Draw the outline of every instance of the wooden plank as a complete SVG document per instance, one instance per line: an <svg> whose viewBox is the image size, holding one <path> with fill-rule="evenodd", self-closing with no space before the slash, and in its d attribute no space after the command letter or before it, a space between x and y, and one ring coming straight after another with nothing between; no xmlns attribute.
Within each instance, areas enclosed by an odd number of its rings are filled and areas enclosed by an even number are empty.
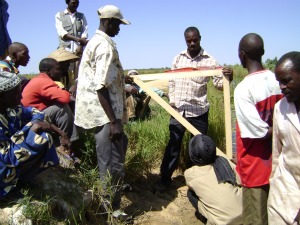
<svg viewBox="0 0 300 225"><path fill-rule="evenodd" d="M230 92L230 82L228 77L227 76L223 76L223 86L224 104L225 122L225 127L226 145L226 154L229 159L232 159L232 132L231 113Z"/></svg>
<svg viewBox="0 0 300 225"><path fill-rule="evenodd" d="M152 97L153 101L154 100L160 105L178 121L189 131L194 135L201 134L198 130L183 117L165 101L159 96L145 83L137 76L132 76L134 80L134 82L144 90L148 95ZM221 150L217 148L217 154L223 156L223 157L227 157Z"/></svg>
<svg viewBox="0 0 300 225"><path fill-rule="evenodd" d="M189 78L194 77L213 76L222 76L222 69L212 69L208 70L198 70L186 72L176 72L161 73L151 74L135 75L131 77L136 77L141 78L139 79L143 81L158 80L167 80L177 78Z"/></svg>

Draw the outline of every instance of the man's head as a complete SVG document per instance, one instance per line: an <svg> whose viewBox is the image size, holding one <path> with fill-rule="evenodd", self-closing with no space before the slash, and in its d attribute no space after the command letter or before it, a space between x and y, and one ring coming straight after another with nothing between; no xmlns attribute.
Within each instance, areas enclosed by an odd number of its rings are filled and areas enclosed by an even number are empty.
<svg viewBox="0 0 300 225"><path fill-rule="evenodd" d="M198 166L204 165L211 164L215 161L216 157L216 146L214 142L209 136L201 134L197 134L199 135L196 135L190 140L189 145L189 154L191 161L196 165L200 165Z"/></svg>
<svg viewBox="0 0 300 225"><path fill-rule="evenodd" d="M2 112L8 108L13 108L20 104L21 98L21 90L20 86L21 80L19 76L13 73L2 71L4 72L0 72L0 108L1 112Z"/></svg>
<svg viewBox="0 0 300 225"><path fill-rule="evenodd" d="M79 0L66 0L67 8L71 13L75 13L76 12L79 5Z"/></svg>
<svg viewBox="0 0 300 225"><path fill-rule="evenodd" d="M247 64L247 60L255 61L261 63L262 57L264 54L264 44L263 40L260 35L259 35L255 33L249 33L242 37L240 41L239 46L238 53L241 63L245 69L247 67L246 62Z"/></svg>
<svg viewBox="0 0 300 225"><path fill-rule="evenodd" d="M128 25L131 23L126 19L124 18L120 10L120 9L113 5L107 5L102 7L97 10L99 18L100 18L100 30L101 30L111 37L113 37L119 33L120 29L120 24Z"/></svg>
<svg viewBox="0 0 300 225"><path fill-rule="evenodd" d="M60 65L55 59L51 58L46 58L42 59L39 65L39 69L41 73L44 73L48 75L52 80L56 81L60 81L62 77L62 71L60 67Z"/></svg>
<svg viewBox="0 0 300 225"><path fill-rule="evenodd" d="M28 47L22 43L17 42L13 42L9 47L8 49L9 55L14 64L14 66L18 68L20 65L25 67L28 63L30 59Z"/></svg>
<svg viewBox="0 0 300 225"><path fill-rule="evenodd" d="M300 52L293 51L285 54L279 59L276 65L275 70L276 79L279 81L280 87L283 93L289 102L295 102L299 108L300 104Z"/></svg>
<svg viewBox="0 0 300 225"><path fill-rule="evenodd" d="M200 43L201 39L200 33L198 29L195 27L189 27L185 30L184 35L187 46L187 49L192 58L198 55L201 49Z"/></svg>

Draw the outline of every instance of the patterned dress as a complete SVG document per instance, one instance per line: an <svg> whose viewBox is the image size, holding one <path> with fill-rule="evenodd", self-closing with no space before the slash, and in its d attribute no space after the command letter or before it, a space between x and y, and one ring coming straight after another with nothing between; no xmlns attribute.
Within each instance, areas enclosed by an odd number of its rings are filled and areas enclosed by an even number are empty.
<svg viewBox="0 0 300 225"><path fill-rule="evenodd" d="M44 120L44 115L35 108L29 107L18 106L14 109L7 109L5 114L0 114L0 197L6 195L10 190L16 186L18 179L25 179L29 180L33 177L22 177L22 168L26 167L26 164L31 162L33 160L39 159L38 163L33 164L36 168L30 167L31 170L36 170L39 172L50 166L58 164L58 158L52 138L48 133L44 132L37 134L30 129L36 120Z"/></svg>

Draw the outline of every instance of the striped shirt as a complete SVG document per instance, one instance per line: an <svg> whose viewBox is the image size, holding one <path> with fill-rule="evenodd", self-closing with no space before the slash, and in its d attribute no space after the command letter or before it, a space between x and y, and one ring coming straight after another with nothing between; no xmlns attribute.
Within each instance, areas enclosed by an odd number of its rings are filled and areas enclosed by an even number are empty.
<svg viewBox="0 0 300 225"><path fill-rule="evenodd" d="M207 84L211 77L196 77L194 78L178 78L169 80L169 92L170 104L174 104L181 115L185 114L185 117L196 117L205 113L209 110L209 103L207 99ZM202 48L200 52L195 58L191 58L187 51L188 50L183 51L173 59L172 69L187 68L194 68L209 67L213 68L219 66L216 60L205 51ZM213 76L213 84L218 90L222 90L223 86L223 81L222 76Z"/></svg>

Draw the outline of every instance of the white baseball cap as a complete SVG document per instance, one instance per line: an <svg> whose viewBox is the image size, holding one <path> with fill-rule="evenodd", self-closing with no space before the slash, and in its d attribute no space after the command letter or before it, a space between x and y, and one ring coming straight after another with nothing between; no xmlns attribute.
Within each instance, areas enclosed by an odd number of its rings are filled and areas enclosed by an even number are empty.
<svg viewBox="0 0 300 225"><path fill-rule="evenodd" d="M107 5L102 7L97 10L99 18L101 19L104 18L114 18L119 19L122 23L123 24L127 25L131 24L128 20L124 18L120 10L120 9L113 5Z"/></svg>

